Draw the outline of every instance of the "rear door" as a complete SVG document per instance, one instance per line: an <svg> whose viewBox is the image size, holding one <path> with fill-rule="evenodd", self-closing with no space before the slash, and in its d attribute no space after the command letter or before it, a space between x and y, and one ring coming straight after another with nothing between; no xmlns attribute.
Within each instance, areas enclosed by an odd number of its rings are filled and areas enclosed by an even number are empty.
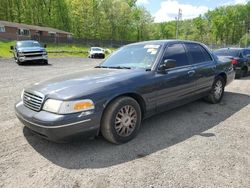
<svg viewBox="0 0 250 188"><path fill-rule="evenodd" d="M243 52L243 56L246 62L247 68L248 66L248 72L250 69L250 49L245 49Z"/></svg>
<svg viewBox="0 0 250 188"><path fill-rule="evenodd" d="M172 59L176 60L176 67L166 70L166 73L156 73L155 78L157 85L157 95L156 102L158 111L165 109L161 107L165 107L170 105L170 104L181 100L186 98L191 95L192 91L193 81L193 75L194 70L192 70L192 66L190 66L188 57L185 49L182 43L172 43L167 46L165 50L164 54L161 60L160 61L159 65L164 62L164 60L168 59Z"/></svg>
<svg viewBox="0 0 250 188"><path fill-rule="evenodd" d="M194 81L195 87L194 89L196 94L206 92L211 89L214 79L215 72L216 68L216 65L211 56L203 46L197 43L185 43L186 51L187 49L189 57L193 68L194 71L195 69L194 75L195 83Z"/></svg>

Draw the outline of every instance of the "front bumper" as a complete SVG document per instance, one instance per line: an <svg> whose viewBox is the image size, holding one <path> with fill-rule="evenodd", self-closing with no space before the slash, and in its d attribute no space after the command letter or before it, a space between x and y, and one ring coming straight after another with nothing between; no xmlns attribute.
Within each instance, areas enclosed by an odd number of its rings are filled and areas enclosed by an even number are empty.
<svg viewBox="0 0 250 188"><path fill-rule="evenodd" d="M64 142L80 136L84 137L88 137L97 136L100 125L100 115L96 113L84 116L81 116L81 113L62 115L55 114L44 111L37 112L30 109L24 106L22 101L15 105L15 111L18 118L24 125L30 129L35 133L40 136L46 139L57 142Z"/></svg>
<svg viewBox="0 0 250 188"><path fill-rule="evenodd" d="M105 54L101 53L94 53L90 55L91 57L96 58L104 58L105 56Z"/></svg>
<svg viewBox="0 0 250 188"><path fill-rule="evenodd" d="M29 61L44 60L48 60L48 56L46 55L41 55L43 56L38 56L30 57L22 56L18 57L18 60L21 62Z"/></svg>

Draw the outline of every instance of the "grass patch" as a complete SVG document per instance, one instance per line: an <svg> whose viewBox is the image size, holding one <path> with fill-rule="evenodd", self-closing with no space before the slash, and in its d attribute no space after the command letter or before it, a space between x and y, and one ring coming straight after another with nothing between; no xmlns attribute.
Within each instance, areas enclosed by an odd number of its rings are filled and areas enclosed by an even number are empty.
<svg viewBox="0 0 250 188"><path fill-rule="evenodd" d="M12 57L12 52L10 52L10 46L15 45L15 41L0 41L0 58L7 58Z"/></svg>
<svg viewBox="0 0 250 188"><path fill-rule="evenodd" d="M88 51L90 47L85 45L75 44L60 44L48 43L47 46L46 50L47 50L49 57L87 57L88 55ZM14 55L10 52L10 47L11 45L15 45L16 41L0 41L0 58L10 58ZM114 51L116 49L114 48L108 48L112 51ZM108 47L101 47L105 49Z"/></svg>

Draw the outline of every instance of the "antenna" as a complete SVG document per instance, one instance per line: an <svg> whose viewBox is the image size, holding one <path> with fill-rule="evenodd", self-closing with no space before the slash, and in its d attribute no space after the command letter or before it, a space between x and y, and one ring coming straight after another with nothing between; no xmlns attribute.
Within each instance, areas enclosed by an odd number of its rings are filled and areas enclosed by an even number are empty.
<svg viewBox="0 0 250 188"><path fill-rule="evenodd" d="M179 8L177 17L175 17L176 21L176 39L178 39L179 33L179 22L182 18L182 10Z"/></svg>

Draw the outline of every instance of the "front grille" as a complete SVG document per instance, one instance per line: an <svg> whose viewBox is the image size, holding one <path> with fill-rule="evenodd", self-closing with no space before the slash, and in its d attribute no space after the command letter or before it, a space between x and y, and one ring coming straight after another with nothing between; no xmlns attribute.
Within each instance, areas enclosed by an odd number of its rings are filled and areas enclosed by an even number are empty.
<svg viewBox="0 0 250 188"><path fill-rule="evenodd" d="M23 52L23 54L33 54L37 53L42 54L44 52L42 51L32 51L28 52Z"/></svg>
<svg viewBox="0 0 250 188"><path fill-rule="evenodd" d="M24 56L27 57L33 57L42 56L43 55L43 51L38 51L34 52L23 52Z"/></svg>
<svg viewBox="0 0 250 188"><path fill-rule="evenodd" d="M33 93L25 91L23 95L23 102L25 106L35 111L40 111L41 109L42 104L44 99L43 97Z"/></svg>
<svg viewBox="0 0 250 188"><path fill-rule="evenodd" d="M43 55L41 54L27 54L29 55L25 55L25 57L39 57Z"/></svg>

